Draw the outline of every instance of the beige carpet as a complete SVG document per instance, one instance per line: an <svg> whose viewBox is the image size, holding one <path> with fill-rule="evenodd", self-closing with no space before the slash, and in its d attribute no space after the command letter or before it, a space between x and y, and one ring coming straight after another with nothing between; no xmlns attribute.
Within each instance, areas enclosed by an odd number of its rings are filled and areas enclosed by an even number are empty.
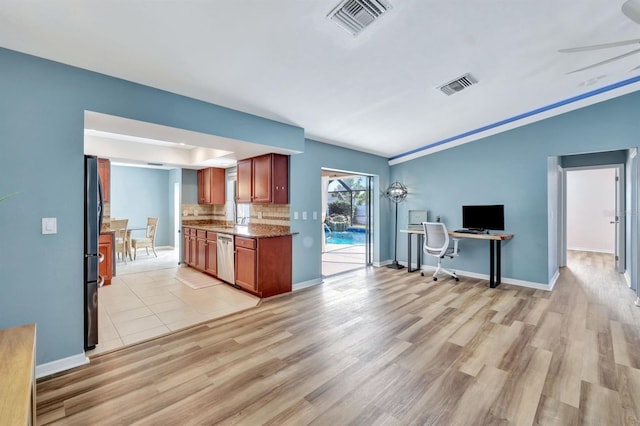
<svg viewBox="0 0 640 426"><path fill-rule="evenodd" d="M176 279L193 289L198 289L210 287L221 284L224 284L224 282L215 278L205 274L197 271L191 268L178 268Z"/></svg>

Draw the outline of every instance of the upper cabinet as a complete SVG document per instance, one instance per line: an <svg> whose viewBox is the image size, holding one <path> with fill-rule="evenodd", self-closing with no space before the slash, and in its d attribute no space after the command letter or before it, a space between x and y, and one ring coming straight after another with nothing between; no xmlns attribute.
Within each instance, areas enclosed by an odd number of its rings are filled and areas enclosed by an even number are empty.
<svg viewBox="0 0 640 426"><path fill-rule="evenodd" d="M219 168L208 168L204 169L198 170L197 174L198 182L198 204L225 204L225 186L226 184L225 169Z"/></svg>
<svg viewBox="0 0 640 426"><path fill-rule="evenodd" d="M236 201L239 203L288 204L288 156L279 154L268 154L243 160L237 161L237 194Z"/></svg>
<svg viewBox="0 0 640 426"><path fill-rule="evenodd" d="M98 158L98 173L102 184L103 198L103 202L110 203L110 160L105 158Z"/></svg>

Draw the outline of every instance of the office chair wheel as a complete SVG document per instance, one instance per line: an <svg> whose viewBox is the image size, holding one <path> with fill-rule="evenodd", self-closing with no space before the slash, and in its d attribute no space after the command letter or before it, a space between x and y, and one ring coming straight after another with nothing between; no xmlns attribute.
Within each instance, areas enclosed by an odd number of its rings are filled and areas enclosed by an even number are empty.
<svg viewBox="0 0 640 426"><path fill-rule="evenodd" d="M424 272L421 272L421 276L424 277Z"/></svg>
<svg viewBox="0 0 640 426"><path fill-rule="evenodd" d="M455 281L459 282L459 278L457 277L455 277Z"/></svg>
<svg viewBox="0 0 640 426"><path fill-rule="evenodd" d="M437 277L433 277L433 281L437 281Z"/></svg>

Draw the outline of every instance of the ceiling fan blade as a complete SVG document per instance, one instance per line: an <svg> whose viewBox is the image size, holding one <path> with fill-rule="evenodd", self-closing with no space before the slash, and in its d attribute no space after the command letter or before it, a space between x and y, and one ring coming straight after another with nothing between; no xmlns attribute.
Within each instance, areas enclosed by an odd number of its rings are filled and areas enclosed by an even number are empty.
<svg viewBox="0 0 640 426"><path fill-rule="evenodd" d="M560 49L559 48L558 52L565 53L569 53L587 51L596 50L629 45L636 44L640 43L640 39L633 39L629 40L609 43L594 45L580 47Z"/></svg>
<svg viewBox="0 0 640 426"><path fill-rule="evenodd" d="M578 69L572 71L567 73L568 74L572 74L578 72L596 67L602 65L621 59L635 54L640 52L640 48L639 48L626 53L606 60Z"/></svg>
<svg viewBox="0 0 640 426"><path fill-rule="evenodd" d="M636 0L627 0L621 7L623 14L636 23L640 25L640 2Z"/></svg>

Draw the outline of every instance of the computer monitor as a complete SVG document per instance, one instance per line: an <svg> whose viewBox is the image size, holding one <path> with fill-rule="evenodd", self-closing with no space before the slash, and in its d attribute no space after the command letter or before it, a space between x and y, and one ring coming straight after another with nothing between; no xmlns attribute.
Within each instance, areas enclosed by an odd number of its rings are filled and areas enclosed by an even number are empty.
<svg viewBox="0 0 640 426"><path fill-rule="evenodd" d="M467 205L462 207L462 216L463 228L474 230L479 230L483 231L488 230L504 230L504 205Z"/></svg>

